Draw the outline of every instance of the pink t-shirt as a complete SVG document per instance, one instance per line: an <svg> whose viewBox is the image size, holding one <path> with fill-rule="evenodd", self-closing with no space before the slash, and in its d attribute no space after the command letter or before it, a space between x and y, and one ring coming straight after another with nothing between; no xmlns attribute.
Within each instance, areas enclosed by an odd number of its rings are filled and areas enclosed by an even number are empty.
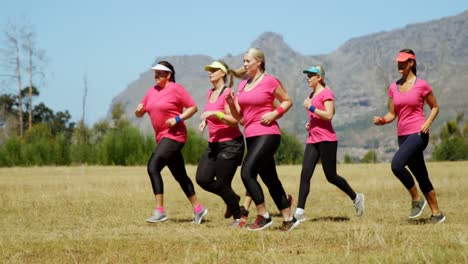
<svg viewBox="0 0 468 264"><path fill-rule="evenodd" d="M338 141L337 137L333 129L331 121L324 120L314 113L307 111L309 116L310 128L308 137L306 141L307 144L313 143L317 143L326 141L333 142ZM323 90L313 98L309 100L311 100L311 104L320 110L325 110L325 101L334 101L334 95L332 91L329 87L325 87L325 89Z"/></svg>
<svg viewBox="0 0 468 264"><path fill-rule="evenodd" d="M169 119L179 115L182 113L184 108L194 107L195 103L190 95L183 86L177 83L171 82L164 88L160 88L159 86L154 86L147 91L141 102L144 106L142 111L149 114L155 132L156 142L158 142L163 138L169 138L181 142L186 142L187 136L187 130L183 120L170 128L164 123Z"/></svg>
<svg viewBox="0 0 468 264"><path fill-rule="evenodd" d="M274 103L275 98L274 94L276 89L280 85L277 79L269 75L264 75L262 79L252 90L248 91L244 90L247 80L241 81L238 87L238 100L242 113L244 121L244 134L246 138L255 136L277 134L281 134L281 132L277 121L273 121L268 125L261 124L260 120L263 115L274 110L273 101Z"/></svg>
<svg viewBox="0 0 468 264"><path fill-rule="evenodd" d="M226 124L220 120L215 116L211 116L206 119L208 125L209 131L209 135L208 142L220 142L232 140L242 135L240 130L238 126L232 127ZM227 94L232 90L229 88L225 88L222 94L219 95L215 102L211 103L210 101L210 97L213 91L211 88L207 93L206 100L204 111L220 111L224 113L226 103L225 99Z"/></svg>
<svg viewBox="0 0 468 264"><path fill-rule="evenodd" d="M398 136L408 135L418 133L421 131L422 126L426 120L424 113L424 99L426 95L430 93L432 89L428 83L421 78L417 78L412 88L403 93L399 91L399 88L396 82L392 83L388 92L388 95L393 101L395 112L398 118L397 125L397 130Z"/></svg>

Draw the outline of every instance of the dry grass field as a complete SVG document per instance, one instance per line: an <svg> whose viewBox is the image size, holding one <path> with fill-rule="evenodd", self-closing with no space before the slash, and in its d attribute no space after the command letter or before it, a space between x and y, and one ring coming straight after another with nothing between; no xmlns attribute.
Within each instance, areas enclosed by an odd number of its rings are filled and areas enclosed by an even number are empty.
<svg viewBox="0 0 468 264"><path fill-rule="evenodd" d="M144 221L150 214L154 205L152 192L145 167L66 167L0 168L0 263L468 263L468 162L428 163L431 178L436 189L440 206L448 218L444 224L433 225L426 222L431 212L427 207L420 220L410 222L405 220L410 208L410 198L403 186L392 174L388 164L356 165L338 165L338 173L346 178L354 189L366 195L366 210L363 218L354 217L354 207L346 195L327 182L319 165L312 181L311 193L306 206L308 219L292 232L282 232L278 230L282 220L268 194L266 203L274 219L273 228L257 232L242 230L231 230L226 227L231 221L223 218L224 206L220 198L204 191L200 187L196 188L200 200L210 211L203 225L191 225L191 207L167 169L164 173L168 221L156 224L148 224ZM300 166L279 166L278 170L286 190L297 195L299 180ZM243 194L244 189L237 173L234 185L238 193ZM193 180L196 167L188 166L188 170ZM256 218L252 207L249 222Z"/></svg>

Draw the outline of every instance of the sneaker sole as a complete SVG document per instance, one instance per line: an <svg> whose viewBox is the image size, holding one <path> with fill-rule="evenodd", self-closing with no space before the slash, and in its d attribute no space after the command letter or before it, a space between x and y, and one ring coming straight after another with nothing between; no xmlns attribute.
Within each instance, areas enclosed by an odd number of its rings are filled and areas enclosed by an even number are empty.
<svg viewBox="0 0 468 264"><path fill-rule="evenodd" d="M299 220L295 220L297 221L290 227L288 231L291 231L300 225L300 221Z"/></svg>
<svg viewBox="0 0 468 264"><path fill-rule="evenodd" d="M265 225L263 227L254 229L248 228L249 231L259 231L269 227L273 224L273 220L271 221Z"/></svg>
<svg viewBox="0 0 468 264"><path fill-rule="evenodd" d="M424 198L424 203L419 213L414 216L408 216L409 219L414 219L420 216L422 213L427 204L427 202Z"/></svg>
<svg viewBox="0 0 468 264"><path fill-rule="evenodd" d="M167 217L164 217L164 218L157 220L153 220L147 219L146 222L150 223L154 223L163 222L167 220Z"/></svg>
<svg viewBox="0 0 468 264"><path fill-rule="evenodd" d="M206 215L208 214L208 210L206 208L201 216L200 215L199 221L195 222L194 220L193 223L195 224L201 224L201 223Z"/></svg>
<svg viewBox="0 0 468 264"><path fill-rule="evenodd" d="M444 222L445 222L446 218L445 215L442 219L435 223L436 224L440 224Z"/></svg>
<svg viewBox="0 0 468 264"><path fill-rule="evenodd" d="M296 218L298 222L301 222L306 221L307 218L305 217L301 219Z"/></svg>

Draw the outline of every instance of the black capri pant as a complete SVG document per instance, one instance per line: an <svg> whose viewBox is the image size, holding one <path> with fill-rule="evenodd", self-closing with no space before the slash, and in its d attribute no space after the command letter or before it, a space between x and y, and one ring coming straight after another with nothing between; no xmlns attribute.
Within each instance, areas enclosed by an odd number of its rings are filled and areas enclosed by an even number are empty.
<svg viewBox="0 0 468 264"><path fill-rule="evenodd" d="M280 145L281 135L263 135L246 138L247 148L247 154L243 162L241 173L242 180L248 192L256 205L264 203L264 193L257 179L257 175L259 175L264 183L266 185L275 204L280 211L289 207L289 203L283 187L278 177L275 164L274 155Z"/></svg>
<svg viewBox="0 0 468 264"><path fill-rule="evenodd" d="M196 182L205 190L220 196L226 204L236 219L241 217L240 212L239 201L240 197L235 193L231 186L232 181L236 171L237 167L241 164L245 147L243 136L237 138L229 141L221 142L209 142L208 147L199 162L196 174Z"/></svg>
<svg viewBox="0 0 468 264"><path fill-rule="evenodd" d="M418 182L421 190L424 194L426 194L433 190L433 187L428 174L424 159L423 151L427 147L429 139L429 134L419 133L403 136L399 136L398 139L399 148L392 159L391 168L394 174L403 184L408 190L415 186L415 183L413 178L409 171L404 167L407 166L413 174Z"/></svg>
<svg viewBox="0 0 468 264"><path fill-rule="evenodd" d="M157 145L150 158L148 164L147 169L151 182L153 190L155 195L164 193L164 186L161 174L162 169L167 166L187 197L195 196L195 191L194 186L187 174L183 157L181 151L184 145L185 144L168 138L163 138Z"/></svg>
<svg viewBox="0 0 468 264"><path fill-rule="evenodd" d="M306 200L310 190L310 184L316 165L320 159L322 164L323 170L328 182L336 186L345 193L353 200L356 198L356 193L351 187L345 179L337 174L336 166L337 162L336 158L338 142L329 142L325 141L323 142L306 144L302 167L299 191L298 208L305 209Z"/></svg>

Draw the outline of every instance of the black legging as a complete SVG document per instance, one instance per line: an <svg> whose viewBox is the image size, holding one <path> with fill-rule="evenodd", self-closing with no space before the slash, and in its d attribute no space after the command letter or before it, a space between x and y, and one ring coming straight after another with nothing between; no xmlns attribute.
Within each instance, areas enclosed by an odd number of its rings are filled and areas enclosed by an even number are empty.
<svg viewBox="0 0 468 264"><path fill-rule="evenodd" d="M434 189L429 178L427 169L425 164L423 152L426 147L427 147L429 139L429 134L419 133L404 136L399 136L398 139L399 148L392 160L391 167L394 174L404 185L408 190L414 187L415 183L411 174L405 167L407 165L415 177L419 184L421 190L425 195Z"/></svg>
<svg viewBox="0 0 468 264"><path fill-rule="evenodd" d="M336 167L337 162L336 159L337 148L338 142L323 142L306 144L302 167L299 191L298 208L306 209L305 208L307 197L310 191L310 182L317 163L320 158L325 175L328 181L336 186L345 193L353 200L356 198L356 194L345 179L337 174Z"/></svg>
<svg viewBox="0 0 468 264"><path fill-rule="evenodd" d="M181 150L185 144L168 138L164 138L160 140L152 154L148 163L147 169L152 185L153 191L155 195L164 193L164 186L161 174L162 169L167 165L169 169L187 197L195 196L195 191L194 186L187 174L183 157L181 151Z"/></svg>
<svg viewBox="0 0 468 264"><path fill-rule="evenodd" d="M239 196L234 191L231 186L231 184L237 168L241 163L245 147L243 137L241 136L233 140L225 142L214 143L210 143L207 149L201 158L197 167L196 178L197 183L205 190L220 196L226 204L232 213L235 219L239 219L241 216L239 204Z"/></svg>
<svg viewBox="0 0 468 264"><path fill-rule="evenodd" d="M261 135L263 136L258 136L246 138L248 152L242 164L241 174L242 180L248 192L256 205L264 203L264 196L263 191L257 179L257 175L260 175L262 180L269 190L275 204L280 211L290 206L286 195L277 173L275 164L274 155L280 144L281 136L279 135Z"/></svg>

